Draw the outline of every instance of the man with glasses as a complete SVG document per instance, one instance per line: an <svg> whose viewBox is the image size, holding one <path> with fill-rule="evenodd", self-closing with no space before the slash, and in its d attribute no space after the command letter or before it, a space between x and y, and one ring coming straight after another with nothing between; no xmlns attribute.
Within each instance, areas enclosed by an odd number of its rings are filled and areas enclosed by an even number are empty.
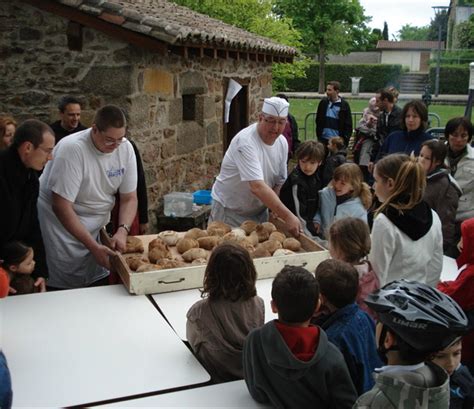
<svg viewBox="0 0 474 409"><path fill-rule="evenodd" d="M268 221L268 209L285 221L289 230L293 235L298 236L301 230L299 219L279 200L279 191L287 176L287 168L288 144L282 133L286 125L289 103L281 98L273 97L265 99L258 121L239 132L232 140L222 162L220 173L216 179L212 191L213 202L211 211L210 220L220 220L232 226L239 226L244 220L253 220L259 223Z"/></svg>
<svg viewBox="0 0 474 409"><path fill-rule="evenodd" d="M0 248L12 241L21 241L33 248L36 264L32 275L35 280L34 285L41 291L45 291L45 280L48 275L42 236L38 220L37 205L39 187L38 174L52 157L53 150L55 143L54 133L48 125L38 120L30 119L22 123L15 132L12 145L0 153ZM16 293L15 289L11 289L11 293Z"/></svg>
<svg viewBox="0 0 474 409"><path fill-rule="evenodd" d="M58 144L54 153L55 158L46 168L40 180L40 195L38 206L41 226L45 239L47 260L50 274L48 289L59 289L78 288L106 284L109 273L109 256L114 253L108 248L100 243L99 236L100 229L108 223L115 200L115 194L119 192L120 200L119 226L112 240L116 250L121 251L125 250L127 235L137 210L137 171L135 155L131 144L125 139L126 127L125 117L121 109L112 105L102 107L97 111L91 128L78 132L67 137Z"/></svg>

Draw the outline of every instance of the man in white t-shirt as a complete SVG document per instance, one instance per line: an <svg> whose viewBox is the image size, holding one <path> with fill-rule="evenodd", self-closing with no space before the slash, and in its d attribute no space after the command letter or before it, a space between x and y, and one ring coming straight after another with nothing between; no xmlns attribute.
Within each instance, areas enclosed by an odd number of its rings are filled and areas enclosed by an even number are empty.
<svg viewBox="0 0 474 409"><path fill-rule="evenodd" d="M136 190L137 184L136 161L132 145L125 139L126 121L122 109L108 104L97 111L92 127L66 137L57 144L53 152L54 160L49 163L40 179L40 194L38 202L38 213L44 240L49 271L48 288L53 289L78 288L105 283L109 272L109 257L114 252L99 242L99 230L110 221L110 212L114 205L116 192L120 194L119 228L111 240L117 251L124 251L128 232L137 210L137 201Z"/></svg>
<svg viewBox="0 0 474 409"><path fill-rule="evenodd" d="M287 177L287 166L288 144L282 133L286 125L289 103L281 98L273 97L265 99L258 121L239 132L232 140L223 160L220 172L212 188L212 195L213 201L210 220L220 220L232 226L238 226L245 220L253 220L260 223L268 221L268 209L285 221L290 232L297 237L302 229L299 220L279 199L279 191Z"/></svg>

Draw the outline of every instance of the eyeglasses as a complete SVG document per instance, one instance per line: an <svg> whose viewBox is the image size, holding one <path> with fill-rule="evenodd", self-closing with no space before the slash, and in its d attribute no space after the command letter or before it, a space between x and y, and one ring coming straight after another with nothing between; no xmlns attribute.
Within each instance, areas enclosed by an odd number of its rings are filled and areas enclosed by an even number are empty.
<svg viewBox="0 0 474 409"><path fill-rule="evenodd" d="M269 119L264 117L263 120L264 118L265 123L269 124L268 125L273 127L274 126L282 127L286 125L287 121L286 119L277 120L273 119Z"/></svg>
<svg viewBox="0 0 474 409"><path fill-rule="evenodd" d="M116 139L105 136L104 139L104 145L109 146L118 146L125 142L127 140L125 137L119 138L121 139Z"/></svg>

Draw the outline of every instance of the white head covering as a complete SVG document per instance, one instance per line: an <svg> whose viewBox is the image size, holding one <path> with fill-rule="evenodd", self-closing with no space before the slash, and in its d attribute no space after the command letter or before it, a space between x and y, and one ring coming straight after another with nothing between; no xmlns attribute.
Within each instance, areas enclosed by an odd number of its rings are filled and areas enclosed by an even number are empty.
<svg viewBox="0 0 474 409"><path fill-rule="evenodd" d="M288 115L289 107L289 103L285 99L277 97L272 97L270 98L265 98L263 103L262 112L269 115L286 118Z"/></svg>

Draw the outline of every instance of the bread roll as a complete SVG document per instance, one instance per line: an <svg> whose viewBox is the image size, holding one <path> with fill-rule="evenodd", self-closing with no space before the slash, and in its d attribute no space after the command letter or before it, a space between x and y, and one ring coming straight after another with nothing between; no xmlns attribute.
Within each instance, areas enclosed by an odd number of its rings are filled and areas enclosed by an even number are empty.
<svg viewBox="0 0 474 409"><path fill-rule="evenodd" d="M197 240L189 238L184 238L177 241L176 247L179 253L182 254L189 250L193 248L197 248L199 247L199 243Z"/></svg>
<svg viewBox="0 0 474 409"><path fill-rule="evenodd" d="M284 233L277 231L275 231L271 233L269 237L269 240L276 240L280 242L281 244L286 238L286 237Z"/></svg>
<svg viewBox="0 0 474 409"><path fill-rule="evenodd" d="M269 222L265 222L261 224L266 231L270 234L278 229L276 227L273 223Z"/></svg>
<svg viewBox="0 0 474 409"><path fill-rule="evenodd" d="M220 238L217 236L208 236L206 237L202 237L197 239L198 243L199 243L199 247L207 250L211 250L220 243Z"/></svg>
<svg viewBox="0 0 474 409"><path fill-rule="evenodd" d="M254 258L271 257L271 255L269 251L264 247L262 246L258 246L255 250L255 251L251 253L251 257Z"/></svg>
<svg viewBox="0 0 474 409"><path fill-rule="evenodd" d="M125 260L127 264L132 271L135 271L143 264L149 263L149 260L142 256L135 255L133 256L127 256L126 255Z"/></svg>
<svg viewBox="0 0 474 409"><path fill-rule="evenodd" d="M223 222L219 221L214 221L210 223L209 223L207 227L207 229L213 229L215 228L224 230L224 234L230 232L232 229L233 228L229 225Z"/></svg>
<svg viewBox="0 0 474 409"><path fill-rule="evenodd" d="M188 262L191 262L197 259L201 259L202 258L207 259L208 253L208 251L204 249L200 248L193 248L189 250L182 254L183 259Z"/></svg>
<svg viewBox="0 0 474 409"><path fill-rule="evenodd" d="M199 238L208 236L208 235L207 231L197 228L192 228L185 233L184 238L198 239Z"/></svg>
<svg viewBox="0 0 474 409"><path fill-rule="evenodd" d="M135 271L138 273L152 271L160 270L161 268L161 267L155 264L143 264Z"/></svg>
<svg viewBox="0 0 474 409"><path fill-rule="evenodd" d="M148 253L148 257L151 263L155 264L156 263L160 260L164 258L170 258L171 254L167 245L157 246L152 248Z"/></svg>
<svg viewBox="0 0 474 409"><path fill-rule="evenodd" d="M268 249L269 253L273 255L273 253L277 250L282 248L282 244L279 241L275 240L268 240L259 244L259 247L264 247L267 251Z"/></svg>
<svg viewBox="0 0 474 409"><path fill-rule="evenodd" d="M158 238L159 238L165 242L168 246L175 246L179 238L179 236L177 232L172 230L168 230L161 232L158 234Z"/></svg>
<svg viewBox="0 0 474 409"><path fill-rule="evenodd" d="M283 248L291 250L295 252L298 252L301 248L301 244L297 239L293 238L286 238L283 243Z"/></svg>
<svg viewBox="0 0 474 409"><path fill-rule="evenodd" d="M126 241L126 248L124 252L124 254L133 253L142 253L144 252L144 248L143 243L140 239L134 236L127 236Z"/></svg>
<svg viewBox="0 0 474 409"><path fill-rule="evenodd" d="M240 227L241 228L245 231L247 235L254 231L258 223L252 220L247 220L242 223Z"/></svg>
<svg viewBox="0 0 474 409"><path fill-rule="evenodd" d="M284 248L276 250L273 254L273 257L284 256L291 255L296 253L288 249L282 249Z"/></svg>
<svg viewBox="0 0 474 409"><path fill-rule="evenodd" d="M270 233L262 226L264 225L257 225L255 232L257 233L258 239L260 243L265 241L268 240Z"/></svg>

